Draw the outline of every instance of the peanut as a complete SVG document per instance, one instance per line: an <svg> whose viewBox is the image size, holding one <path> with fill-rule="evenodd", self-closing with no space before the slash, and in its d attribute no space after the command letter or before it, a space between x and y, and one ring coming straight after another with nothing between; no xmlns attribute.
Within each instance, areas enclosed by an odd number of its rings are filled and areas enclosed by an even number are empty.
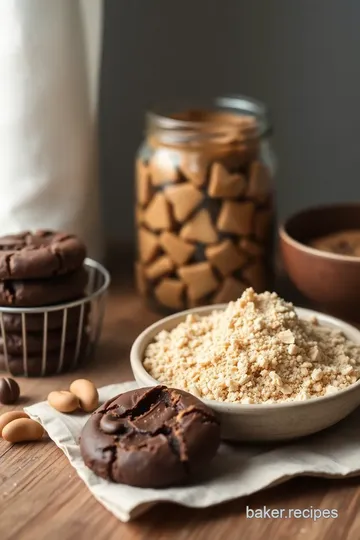
<svg viewBox="0 0 360 540"><path fill-rule="evenodd" d="M91 381L84 379L79 379L72 382L70 386L70 391L78 398L80 403L80 407L86 412L91 412L95 410L99 405L99 401L98 392L95 386Z"/></svg>
<svg viewBox="0 0 360 540"><path fill-rule="evenodd" d="M75 411L79 406L79 400L76 395L69 391L62 390L60 391L54 391L50 392L47 399L50 406L60 412L65 413L70 413Z"/></svg>
<svg viewBox="0 0 360 540"><path fill-rule="evenodd" d="M18 418L6 424L2 431L2 437L7 441L11 443L40 440L44 434L44 430L42 426L37 422L29 418Z"/></svg>
<svg viewBox="0 0 360 540"><path fill-rule="evenodd" d="M2 432L5 426L15 419L24 418L29 418L29 417L24 411L18 410L13 410L15 411L10 411L5 413L0 416L0 437L2 437Z"/></svg>

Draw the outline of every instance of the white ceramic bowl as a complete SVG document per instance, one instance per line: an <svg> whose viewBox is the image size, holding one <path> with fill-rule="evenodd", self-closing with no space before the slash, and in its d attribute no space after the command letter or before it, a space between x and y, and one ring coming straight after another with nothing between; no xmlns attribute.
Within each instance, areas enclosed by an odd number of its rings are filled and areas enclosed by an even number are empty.
<svg viewBox="0 0 360 540"><path fill-rule="evenodd" d="M273 441L294 439L320 431L340 421L353 411L360 403L360 380L347 388L329 396L310 399L306 401L272 404L259 404L251 405L219 402L212 400L202 400L216 412L221 422L223 439L238 441ZM144 353L147 346L162 329L171 330L186 318L189 313L196 313L202 315L206 315L215 310L225 309L225 304L191 309L175 314L160 320L143 331L134 342L131 351L131 365L134 376L140 387L161 384L152 377L143 366ZM308 319L313 316L317 317L320 324L340 330L354 343L360 344L360 331L354 327L336 318L310 310L296 307L297 314L303 319Z"/></svg>

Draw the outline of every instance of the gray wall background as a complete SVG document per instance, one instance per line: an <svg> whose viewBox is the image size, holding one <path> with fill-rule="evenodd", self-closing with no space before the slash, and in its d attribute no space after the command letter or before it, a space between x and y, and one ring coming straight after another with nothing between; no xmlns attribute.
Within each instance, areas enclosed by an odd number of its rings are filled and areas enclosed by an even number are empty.
<svg viewBox="0 0 360 540"><path fill-rule="evenodd" d="M133 157L143 136L144 114L148 104L172 97L200 97L207 94L241 93L253 96L266 102L270 108L275 129L274 144L279 163L277 179L279 218L309 204L360 199L360 1L353 0L105 0L104 39L100 99L101 182L103 217L108 240L125 243L133 241Z"/></svg>

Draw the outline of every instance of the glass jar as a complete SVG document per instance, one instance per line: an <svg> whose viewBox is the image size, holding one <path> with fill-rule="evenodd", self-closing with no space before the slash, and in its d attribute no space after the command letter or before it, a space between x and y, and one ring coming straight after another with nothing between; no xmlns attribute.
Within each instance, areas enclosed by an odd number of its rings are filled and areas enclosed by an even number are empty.
<svg viewBox="0 0 360 540"><path fill-rule="evenodd" d="M274 171L274 161L269 139L270 129L265 106L257 101L241 96L218 98L197 108L191 108L168 105L147 114L146 139L138 151L136 165L136 211L137 245L136 275L138 291L158 310L172 312L195 306L226 302L237 299L249 285L259 292L271 287L272 273L272 233L274 213L274 194L272 178Z"/></svg>

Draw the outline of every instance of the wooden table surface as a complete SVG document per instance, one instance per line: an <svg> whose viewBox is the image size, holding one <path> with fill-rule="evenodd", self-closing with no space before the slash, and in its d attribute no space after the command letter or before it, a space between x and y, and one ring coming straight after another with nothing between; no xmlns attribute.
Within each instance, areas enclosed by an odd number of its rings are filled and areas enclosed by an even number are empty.
<svg viewBox="0 0 360 540"><path fill-rule="evenodd" d="M160 504L133 522L126 524L120 522L94 499L77 475L62 452L50 441L14 445L0 441L0 540L80 540L84 539L105 540L232 540L239 539L314 540L331 539L354 540L360 538L360 488L358 479L329 480L310 478L299 478L257 494L215 507L201 510L193 510L169 504ZM113 286L109 297L101 343L92 365L76 373L76 377L86 377L91 379L99 386L131 379L129 352L132 342L139 332L158 317L145 309L128 283ZM336 509L339 515L337 519L320 519L315 522L310 519L247 519L245 513L246 504L253 509L265 507L269 508L302 509L309 508ZM74 373L55 377L40 379L18 378L22 392L19 408L45 399L50 390L68 388L69 382L74 379ZM1 412L15 408L2 406Z"/></svg>

